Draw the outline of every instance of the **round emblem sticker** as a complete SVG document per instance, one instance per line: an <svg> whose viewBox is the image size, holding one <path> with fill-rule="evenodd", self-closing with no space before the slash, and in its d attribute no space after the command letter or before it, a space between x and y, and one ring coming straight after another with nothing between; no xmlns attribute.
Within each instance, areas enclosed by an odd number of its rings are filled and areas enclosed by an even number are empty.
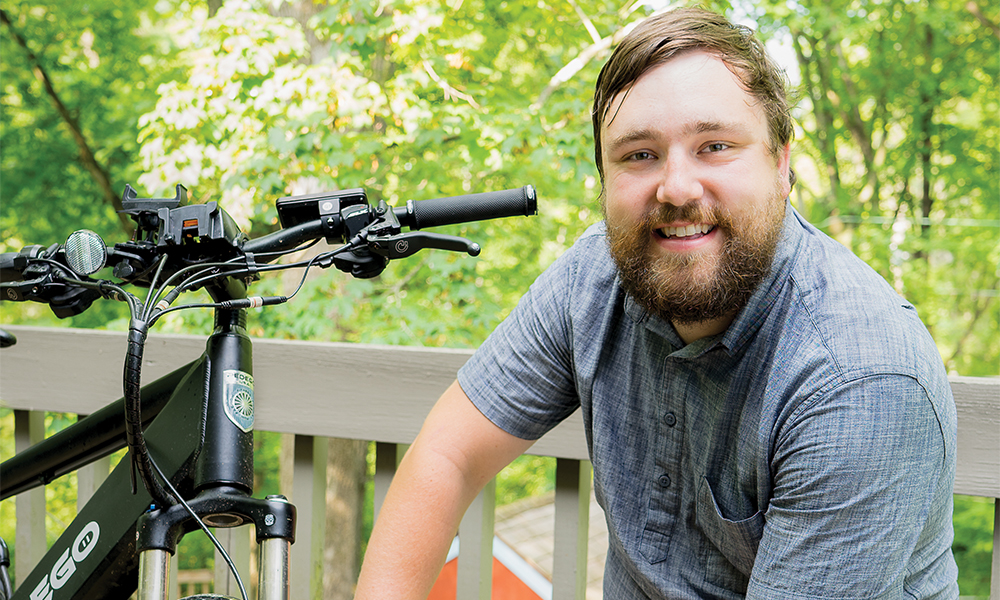
<svg viewBox="0 0 1000 600"><path fill-rule="evenodd" d="M253 379L250 374L235 370L227 370L223 372L224 381L225 410L229 419L244 432L249 432L253 429L254 419Z"/></svg>

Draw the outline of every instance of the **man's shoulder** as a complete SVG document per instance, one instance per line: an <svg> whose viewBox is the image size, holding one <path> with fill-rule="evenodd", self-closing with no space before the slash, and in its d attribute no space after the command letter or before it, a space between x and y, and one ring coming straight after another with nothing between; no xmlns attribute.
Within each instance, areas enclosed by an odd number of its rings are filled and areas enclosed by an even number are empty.
<svg viewBox="0 0 1000 600"><path fill-rule="evenodd" d="M599 265L605 264L612 265L612 261L607 244L607 231L605 221L601 221L588 226L586 229L574 243L570 250L585 260L593 261Z"/></svg>
<svg viewBox="0 0 1000 600"><path fill-rule="evenodd" d="M866 374L892 373L923 378L930 370L943 373L940 356L914 306L903 298L882 276L840 243L813 229L809 236L804 251L790 273L788 322L782 329L783 349L800 353L808 347L814 360L824 357L842 377L849 373Z"/></svg>

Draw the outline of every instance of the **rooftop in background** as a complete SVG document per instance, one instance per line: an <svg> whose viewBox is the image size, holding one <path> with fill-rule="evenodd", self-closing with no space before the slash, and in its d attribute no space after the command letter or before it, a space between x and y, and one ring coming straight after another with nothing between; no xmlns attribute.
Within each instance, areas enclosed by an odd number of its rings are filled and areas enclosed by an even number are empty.
<svg viewBox="0 0 1000 600"><path fill-rule="evenodd" d="M547 578L551 580L552 574L554 539L554 494L550 494L526 499L496 509L495 534ZM608 544L608 534L603 512L591 491L588 535L587 600L603 600L603 583L604 565Z"/></svg>

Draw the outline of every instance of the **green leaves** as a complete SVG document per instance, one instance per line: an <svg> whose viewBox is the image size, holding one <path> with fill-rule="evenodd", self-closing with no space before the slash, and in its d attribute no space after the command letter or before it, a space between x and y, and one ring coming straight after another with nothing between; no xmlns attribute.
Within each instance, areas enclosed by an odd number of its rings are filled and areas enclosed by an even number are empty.
<svg viewBox="0 0 1000 600"><path fill-rule="evenodd" d="M842 223L841 229L828 229L869 263L915 305L937 342L950 371L966 375L995 375L1000 361L1000 348L984 341L996 338L998 288L996 242L1000 229L1000 183L996 176L1000 139L996 106L1000 106L1000 41L970 12L972 4L950 0L921 3L844 1L831 4L806 1L765 8L762 19L769 32L787 30L793 41L801 77L800 125L803 134L793 150L793 167L801 176L794 201L814 223ZM1000 20L994 8L987 19Z"/></svg>
<svg viewBox="0 0 1000 600"><path fill-rule="evenodd" d="M170 5L102 0L82 6L61 2L9 4L6 9L45 65L120 189L130 180L146 195L169 194L176 183L187 185L196 201L218 200L254 236L277 226L273 202L281 196L359 186L393 205L419 199L535 184L540 196L540 216L448 229L482 243L485 252L477 259L433 253L392 264L379 279L360 283L330 272L308 283L302 299L259 315L259 335L474 346L507 313L537 274L600 216L590 128L590 98L597 73L609 51L600 49L620 28L653 10L643 2L623 7L613 2L355 1L323 6L285 4L280 18L266 3L228 0L212 19L201 10L157 12ZM792 41L801 83L800 132L792 156L800 181L792 201L812 220L836 234L918 306L951 370L964 374L995 374L1000 355L996 346L998 197L997 158L1000 154L998 41L983 23L1000 17L985 4L974 13L958 0L927 3L802 0L756 5L750 16L764 35ZM9 35L4 37L1 238L11 245L57 241L80 225L114 234L114 215L97 202L96 185L77 159L72 140ZM38 200L59 210L32 210Z"/></svg>
<svg viewBox="0 0 1000 600"><path fill-rule="evenodd" d="M311 53L298 42L306 37L298 22L274 18L245 4L230 2L212 19L194 22L184 59L192 65L189 75L162 87L156 108L140 118L145 175L139 181L151 193L182 182L200 199L217 199L246 226L258 234L274 226L273 201L281 196L337 188L366 187L371 198L397 205L408 200L508 188L534 183L540 190L543 217L451 228L480 242L486 250L479 259L435 253L391 265L379 280L368 282L347 281L335 273L309 284L284 316L259 315L261 335L440 345L475 346L485 337L538 273L597 217L591 151L580 137L589 125L588 87L569 82L542 106L529 108L557 70L592 41L568 5L547 16L548 8L465 2L456 12L433 2L413 1L377 5L361 1L327 8L308 21L320 44L329 44L329 58L317 63L303 60ZM594 11L609 35L616 30L615 12ZM590 205L582 221L571 207Z"/></svg>
<svg viewBox="0 0 1000 600"><path fill-rule="evenodd" d="M5 21L0 38L0 63L3 69L2 96L3 119L0 125L3 176L0 180L0 243L58 241L75 229L86 226L103 234L122 231L110 206L101 206L103 190L81 159L80 141L76 139L66 118L72 119L100 167L110 176L112 188L122 189L125 181L134 180L139 171L132 158L136 149L136 116L154 105L156 85L176 76L170 56L170 40L139 24L161 21L164 16L152 1L100 0L83 4L57 0L39 3L14 0L4 4ZM63 115L57 107L57 100L66 109ZM24 239L27 233L36 233L39 237Z"/></svg>

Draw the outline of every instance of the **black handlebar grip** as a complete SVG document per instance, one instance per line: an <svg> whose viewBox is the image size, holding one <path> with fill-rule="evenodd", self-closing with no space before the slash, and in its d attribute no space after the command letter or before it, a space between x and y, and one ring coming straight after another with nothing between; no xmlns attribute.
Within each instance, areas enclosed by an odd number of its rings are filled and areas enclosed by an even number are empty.
<svg viewBox="0 0 1000 600"><path fill-rule="evenodd" d="M537 196L534 186L528 185L521 188L417 201L408 201L405 208L394 209L401 224L415 229L513 216L529 216L537 213Z"/></svg>
<svg viewBox="0 0 1000 600"><path fill-rule="evenodd" d="M5 252L0 254L0 283L14 282L18 282L23 280L21 272L15 265L15 260L19 253L15 252Z"/></svg>

